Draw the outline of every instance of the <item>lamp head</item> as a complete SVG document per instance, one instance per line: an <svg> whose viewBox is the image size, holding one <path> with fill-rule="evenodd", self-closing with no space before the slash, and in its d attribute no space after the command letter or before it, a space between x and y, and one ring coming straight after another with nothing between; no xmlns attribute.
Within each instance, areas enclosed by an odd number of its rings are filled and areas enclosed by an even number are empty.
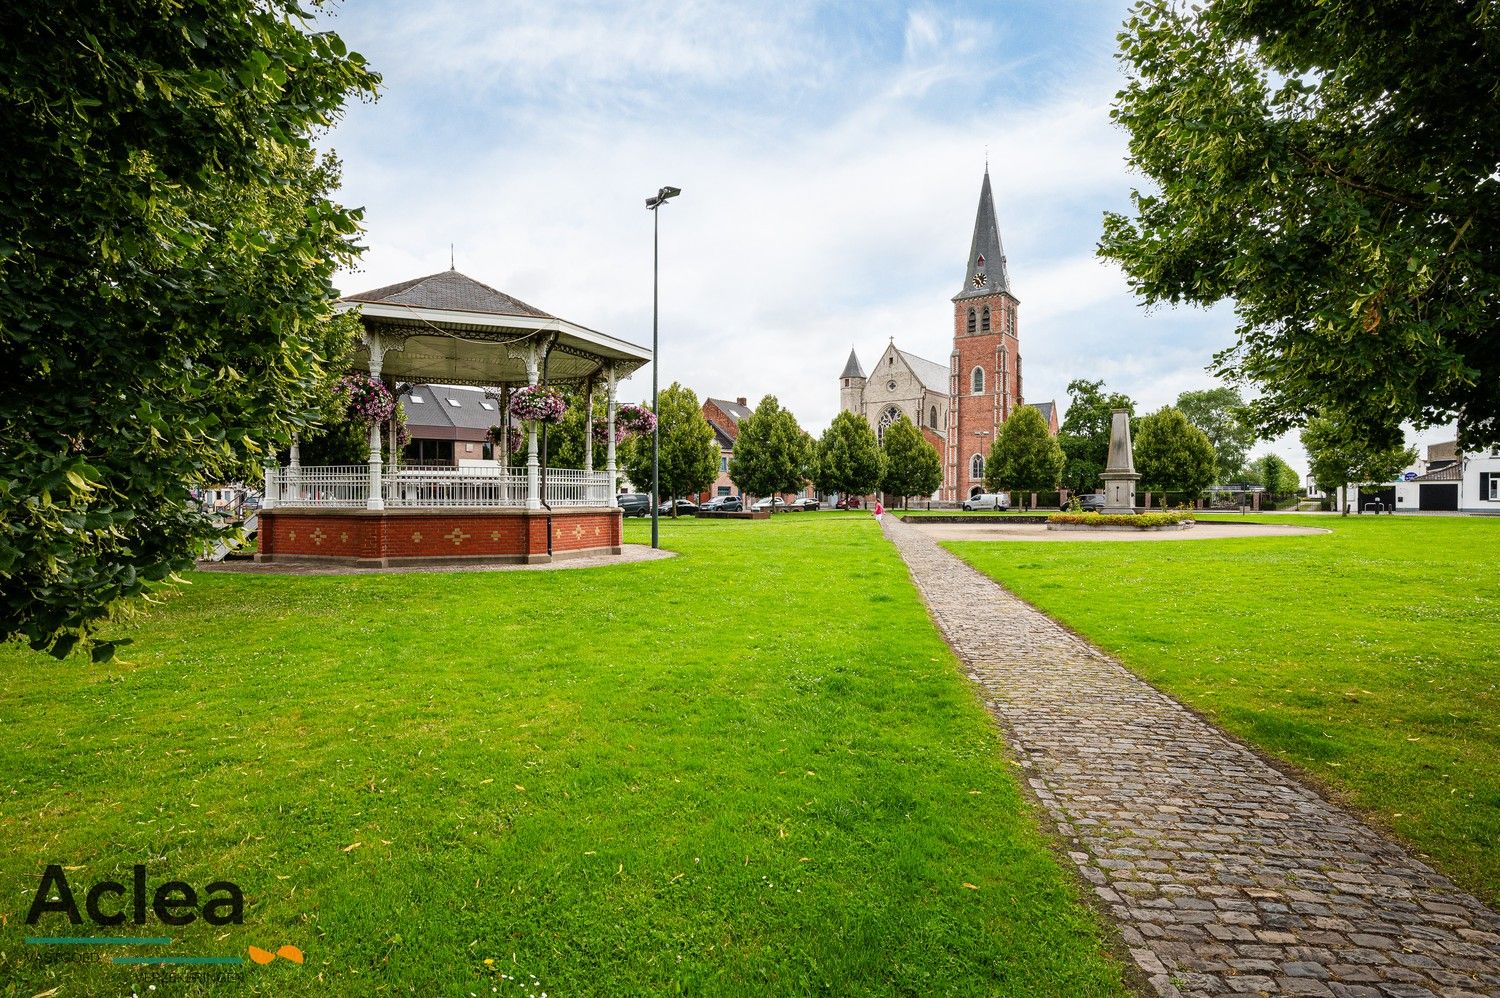
<svg viewBox="0 0 1500 998"><path fill-rule="evenodd" d="M668 200L681 194L681 189L669 186L664 186L659 190L657 195L647 199L645 203L648 210L654 210Z"/></svg>

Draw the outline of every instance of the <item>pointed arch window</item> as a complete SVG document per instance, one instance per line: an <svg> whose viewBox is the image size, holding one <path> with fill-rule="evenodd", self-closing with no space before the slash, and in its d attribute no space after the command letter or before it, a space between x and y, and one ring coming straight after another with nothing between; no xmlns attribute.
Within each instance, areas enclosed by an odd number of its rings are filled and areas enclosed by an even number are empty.
<svg viewBox="0 0 1500 998"><path fill-rule="evenodd" d="M1015 336L1015 316L1014 309L1008 309L1005 316L1006 328L1008 335Z"/></svg>
<svg viewBox="0 0 1500 998"><path fill-rule="evenodd" d="M938 411L935 405L930 408L929 419L929 427L933 429L938 429Z"/></svg>
<svg viewBox="0 0 1500 998"><path fill-rule="evenodd" d="M971 480L979 480L983 478L985 465L984 455L976 453L971 457L970 476Z"/></svg>
<svg viewBox="0 0 1500 998"><path fill-rule="evenodd" d="M981 323L980 327L982 332L991 332L991 311L989 306L984 306L981 311Z"/></svg>
<svg viewBox="0 0 1500 998"><path fill-rule="evenodd" d="M983 368L976 366L971 373L971 394L983 394L985 387L985 376Z"/></svg>
<svg viewBox="0 0 1500 998"><path fill-rule="evenodd" d="M883 442L884 433L888 427L901 418L902 414L900 409L895 406L889 406L882 414L878 422L877 429L877 436L878 442Z"/></svg>
<svg viewBox="0 0 1500 998"><path fill-rule="evenodd" d="M976 313L974 309L970 308L967 313L967 320L966 329L968 334L974 334L976 331Z"/></svg>

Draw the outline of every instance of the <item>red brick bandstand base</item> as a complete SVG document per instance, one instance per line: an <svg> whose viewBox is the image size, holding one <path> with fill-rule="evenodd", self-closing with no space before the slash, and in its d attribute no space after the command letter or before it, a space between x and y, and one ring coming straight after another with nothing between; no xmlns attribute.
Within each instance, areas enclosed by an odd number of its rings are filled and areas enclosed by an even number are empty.
<svg viewBox="0 0 1500 998"><path fill-rule="evenodd" d="M414 509L377 511L334 509L279 508L260 512L258 562L318 560L381 567L400 564L486 561L493 562L545 563L560 557L621 553L622 513L616 508L570 508L553 511L518 509Z"/></svg>

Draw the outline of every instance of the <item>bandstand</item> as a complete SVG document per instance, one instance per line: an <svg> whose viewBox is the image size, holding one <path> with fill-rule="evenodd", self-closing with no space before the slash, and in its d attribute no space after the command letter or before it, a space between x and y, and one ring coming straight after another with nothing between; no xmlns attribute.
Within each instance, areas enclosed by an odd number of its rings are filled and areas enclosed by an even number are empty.
<svg viewBox="0 0 1500 998"><path fill-rule="evenodd" d="M371 426L366 465L322 467L301 465L294 447L288 465L266 467L257 561L338 561L363 565L484 561L543 562L574 555L620 553L622 516L617 504L616 439L618 382L651 360L650 350L547 314L452 270L340 299L339 311L357 310L363 328L358 358L372 376L388 382L466 385L487 388L496 400L497 424L508 409L510 391L522 386L570 384L581 388L590 412L596 390L606 392L605 470L594 471L593 433L585 432L584 469L541 469L536 423L525 423L526 471L512 471L506 450L509 433L501 433L495 460L458 467L407 467L383 455L381 426Z"/></svg>

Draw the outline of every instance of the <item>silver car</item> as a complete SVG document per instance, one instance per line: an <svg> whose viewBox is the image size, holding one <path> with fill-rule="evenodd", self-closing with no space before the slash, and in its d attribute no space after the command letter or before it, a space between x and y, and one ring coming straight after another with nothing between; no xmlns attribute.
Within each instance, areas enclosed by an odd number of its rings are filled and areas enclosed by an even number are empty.
<svg viewBox="0 0 1500 998"><path fill-rule="evenodd" d="M963 502L962 507L964 511L987 510L991 511L1008 509L1010 505L1010 498L1008 493L980 493Z"/></svg>

